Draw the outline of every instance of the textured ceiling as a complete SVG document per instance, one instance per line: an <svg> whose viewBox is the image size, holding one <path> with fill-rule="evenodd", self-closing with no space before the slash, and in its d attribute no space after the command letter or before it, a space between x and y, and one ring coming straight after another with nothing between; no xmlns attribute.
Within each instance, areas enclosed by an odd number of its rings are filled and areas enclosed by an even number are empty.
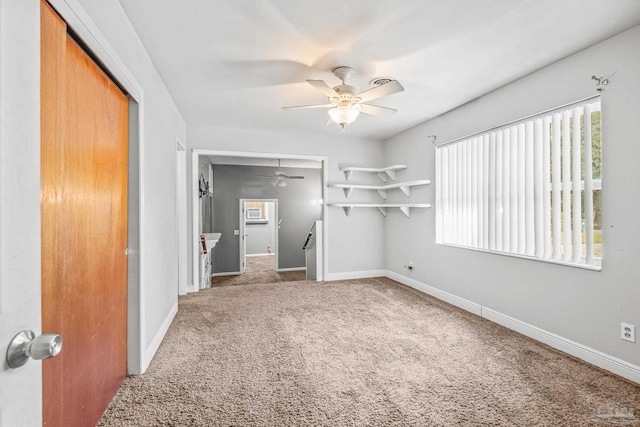
<svg viewBox="0 0 640 427"><path fill-rule="evenodd" d="M400 81L406 91L371 102L378 105L397 108L398 112L389 119L362 115L347 129L350 136L383 140L478 97L507 83L640 23L640 1L633 0L259 0L119 0L189 126L216 126L314 134L340 135L338 125L325 126L328 116L325 109L282 111L281 106L326 103L326 97L303 81L307 79L323 79L332 86L340 84L330 70L339 65L352 66L356 73L348 82L364 90L373 77L390 76Z"/></svg>

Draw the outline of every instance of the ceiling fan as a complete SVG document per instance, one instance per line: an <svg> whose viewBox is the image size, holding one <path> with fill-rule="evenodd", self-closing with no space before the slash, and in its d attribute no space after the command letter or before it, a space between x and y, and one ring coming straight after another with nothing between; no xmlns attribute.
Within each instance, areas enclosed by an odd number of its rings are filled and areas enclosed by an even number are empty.
<svg viewBox="0 0 640 427"><path fill-rule="evenodd" d="M318 108L331 108L328 112L330 118L326 124L337 123L345 132L345 127L356 119L361 112L366 114L378 116L390 116L398 110L390 108L367 104L366 102L403 91L403 87L398 81L391 78L375 78L369 83L374 87L358 93L358 88L352 85L348 85L345 81L354 74L353 68L342 66L333 69L333 74L342 81L341 85L332 87L322 80L307 80L305 81L327 96L329 103L323 104L283 107L284 110Z"/></svg>
<svg viewBox="0 0 640 427"><path fill-rule="evenodd" d="M257 175L258 178L268 179L272 179L271 185L275 187L287 187L287 180L292 179L304 179L304 176L289 176L284 171L278 170L272 175ZM278 159L278 169L282 168L281 167L281 161L282 160Z"/></svg>

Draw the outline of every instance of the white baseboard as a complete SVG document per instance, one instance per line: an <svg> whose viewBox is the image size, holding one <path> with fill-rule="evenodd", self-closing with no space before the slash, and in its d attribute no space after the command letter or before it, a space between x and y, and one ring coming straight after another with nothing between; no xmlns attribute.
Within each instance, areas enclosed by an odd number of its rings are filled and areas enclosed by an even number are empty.
<svg viewBox="0 0 640 427"><path fill-rule="evenodd" d="M386 277L411 287L503 326L591 364L640 384L640 367L568 339L557 335L501 313L443 291L410 278L391 271L386 271Z"/></svg>
<svg viewBox="0 0 640 427"><path fill-rule="evenodd" d="M381 277L385 277L386 273L386 270L369 270L367 271L339 272L340 273L327 273L324 278L325 281L333 281L366 278Z"/></svg>
<svg viewBox="0 0 640 427"><path fill-rule="evenodd" d="M306 267L295 267L293 268L289 268L277 269L274 271L278 272L282 272L301 271L306 271Z"/></svg>
<svg viewBox="0 0 640 427"><path fill-rule="evenodd" d="M482 317L529 337L582 360L635 382L640 384L640 367L634 365L612 356L570 340L498 312L487 308L482 307Z"/></svg>
<svg viewBox="0 0 640 427"><path fill-rule="evenodd" d="M178 311L178 303L176 302L172 307L168 315L165 319L150 345L144 352L143 356L141 374L145 372L161 343Z"/></svg>
<svg viewBox="0 0 640 427"><path fill-rule="evenodd" d="M242 274L238 271L236 272L228 272L214 273L211 275L212 277L227 276L239 275Z"/></svg>
<svg viewBox="0 0 640 427"><path fill-rule="evenodd" d="M257 254L246 254L246 257L253 257L268 256L272 256L276 254L274 253L261 253Z"/></svg>
<svg viewBox="0 0 640 427"><path fill-rule="evenodd" d="M441 290L425 284L413 279L391 271L386 271L385 276L391 279L411 287L448 303L463 309L479 316L481 316L482 307L478 304Z"/></svg>

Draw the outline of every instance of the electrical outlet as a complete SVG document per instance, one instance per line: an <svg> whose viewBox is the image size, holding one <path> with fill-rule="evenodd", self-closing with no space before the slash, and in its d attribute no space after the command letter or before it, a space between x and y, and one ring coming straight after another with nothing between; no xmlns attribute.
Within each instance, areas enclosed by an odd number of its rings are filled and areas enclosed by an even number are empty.
<svg viewBox="0 0 640 427"><path fill-rule="evenodd" d="M240 234L239 230L234 230L234 235L239 235Z"/></svg>
<svg viewBox="0 0 640 427"><path fill-rule="evenodd" d="M621 323L621 338L624 340L629 341L635 343L635 325L633 325L625 323Z"/></svg>
<svg viewBox="0 0 640 427"><path fill-rule="evenodd" d="M414 267L413 266L413 262L409 262L409 263L404 265L404 268L410 271L412 271Z"/></svg>

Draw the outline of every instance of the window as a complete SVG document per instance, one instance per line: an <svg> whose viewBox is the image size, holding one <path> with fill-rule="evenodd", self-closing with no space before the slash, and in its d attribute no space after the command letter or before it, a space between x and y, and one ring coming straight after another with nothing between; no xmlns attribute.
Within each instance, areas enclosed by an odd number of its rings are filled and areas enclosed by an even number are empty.
<svg viewBox="0 0 640 427"><path fill-rule="evenodd" d="M566 106L441 145L436 148L436 238L438 243L447 244L600 269L602 257L601 170L601 106L599 96Z"/></svg>
<svg viewBox="0 0 640 427"><path fill-rule="evenodd" d="M246 218L250 220L253 219L262 219L262 212L260 208L247 208L246 211Z"/></svg>

